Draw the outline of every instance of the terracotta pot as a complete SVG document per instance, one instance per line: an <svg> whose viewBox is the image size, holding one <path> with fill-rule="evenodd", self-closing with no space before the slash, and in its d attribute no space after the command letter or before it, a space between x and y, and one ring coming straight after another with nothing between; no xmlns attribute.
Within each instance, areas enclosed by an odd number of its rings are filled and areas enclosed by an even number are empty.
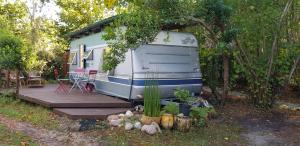
<svg viewBox="0 0 300 146"><path fill-rule="evenodd" d="M163 128L167 129L171 129L173 127L174 123L174 116L171 114L163 114L161 118L161 124Z"/></svg>
<svg viewBox="0 0 300 146"><path fill-rule="evenodd" d="M143 115L142 116L140 121L144 124L149 125L153 122L157 122L155 123L160 124L161 118L162 117L151 117Z"/></svg>
<svg viewBox="0 0 300 146"><path fill-rule="evenodd" d="M176 125L177 129L183 132L185 132L189 131L189 130L191 126L191 119L188 117L178 117L177 115L176 120Z"/></svg>

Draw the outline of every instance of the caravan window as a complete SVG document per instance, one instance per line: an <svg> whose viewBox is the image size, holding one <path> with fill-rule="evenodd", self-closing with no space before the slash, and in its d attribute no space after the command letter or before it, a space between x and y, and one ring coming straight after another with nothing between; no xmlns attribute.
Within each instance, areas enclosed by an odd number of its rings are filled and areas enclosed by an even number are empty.
<svg viewBox="0 0 300 146"><path fill-rule="evenodd" d="M93 53L94 49L84 52L84 57L82 57L86 60L93 60Z"/></svg>
<svg viewBox="0 0 300 146"><path fill-rule="evenodd" d="M69 57L68 64L77 65L77 52L71 52Z"/></svg>

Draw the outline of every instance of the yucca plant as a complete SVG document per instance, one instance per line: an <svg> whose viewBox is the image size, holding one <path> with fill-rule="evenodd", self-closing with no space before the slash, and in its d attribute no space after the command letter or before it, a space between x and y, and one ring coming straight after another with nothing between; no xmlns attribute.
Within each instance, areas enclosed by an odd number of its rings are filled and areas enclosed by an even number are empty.
<svg viewBox="0 0 300 146"><path fill-rule="evenodd" d="M160 103L161 95L158 87L158 83L155 79L151 77L152 78L147 78L146 82L145 80L144 97L144 114L145 116L154 117L159 117L160 115L160 110L161 106Z"/></svg>

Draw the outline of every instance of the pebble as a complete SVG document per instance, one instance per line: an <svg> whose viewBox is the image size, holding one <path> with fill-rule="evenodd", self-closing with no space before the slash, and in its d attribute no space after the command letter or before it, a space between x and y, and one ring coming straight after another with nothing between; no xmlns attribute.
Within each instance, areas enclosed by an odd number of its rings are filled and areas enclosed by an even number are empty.
<svg viewBox="0 0 300 146"><path fill-rule="evenodd" d="M141 129L142 125L141 122L135 122L134 124L134 128L137 129Z"/></svg>
<svg viewBox="0 0 300 146"><path fill-rule="evenodd" d="M126 122L125 125L125 130L130 130L134 127L133 126L130 122Z"/></svg>
<svg viewBox="0 0 300 146"><path fill-rule="evenodd" d="M121 124L121 120L119 119L115 120L112 120L108 123L112 126L115 126L116 127L120 125Z"/></svg>
<svg viewBox="0 0 300 146"><path fill-rule="evenodd" d="M125 114L126 117L132 117L133 115L133 113L129 110L127 110Z"/></svg>
<svg viewBox="0 0 300 146"><path fill-rule="evenodd" d="M117 115L109 115L107 118L108 121L114 120L118 120L119 118L119 116Z"/></svg>

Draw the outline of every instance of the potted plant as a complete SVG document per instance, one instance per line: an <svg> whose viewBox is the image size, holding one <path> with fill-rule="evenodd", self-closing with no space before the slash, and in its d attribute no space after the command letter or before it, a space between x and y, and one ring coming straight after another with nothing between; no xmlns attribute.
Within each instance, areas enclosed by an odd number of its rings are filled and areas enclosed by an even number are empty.
<svg viewBox="0 0 300 146"><path fill-rule="evenodd" d="M180 103L179 104L179 111L181 114L182 112L184 116L189 116L190 111L191 107L191 105L194 101L195 103L196 98L192 97L189 91L185 89L179 89L179 88L175 90L174 94L177 99L179 99Z"/></svg>
<svg viewBox="0 0 300 146"><path fill-rule="evenodd" d="M179 108L177 104L173 102L171 102L167 104L163 109L163 111L161 119L161 124L163 128L167 129L171 129L173 127L175 120L174 115L177 115L179 112Z"/></svg>
<svg viewBox="0 0 300 146"><path fill-rule="evenodd" d="M144 113L141 119L141 122L148 125L152 123L153 122L157 122L155 123L160 124L160 118L161 120L160 114L160 110L161 106L160 101L161 97L157 83L158 82L152 79L147 81L146 81L145 85L144 94Z"/></svg>

